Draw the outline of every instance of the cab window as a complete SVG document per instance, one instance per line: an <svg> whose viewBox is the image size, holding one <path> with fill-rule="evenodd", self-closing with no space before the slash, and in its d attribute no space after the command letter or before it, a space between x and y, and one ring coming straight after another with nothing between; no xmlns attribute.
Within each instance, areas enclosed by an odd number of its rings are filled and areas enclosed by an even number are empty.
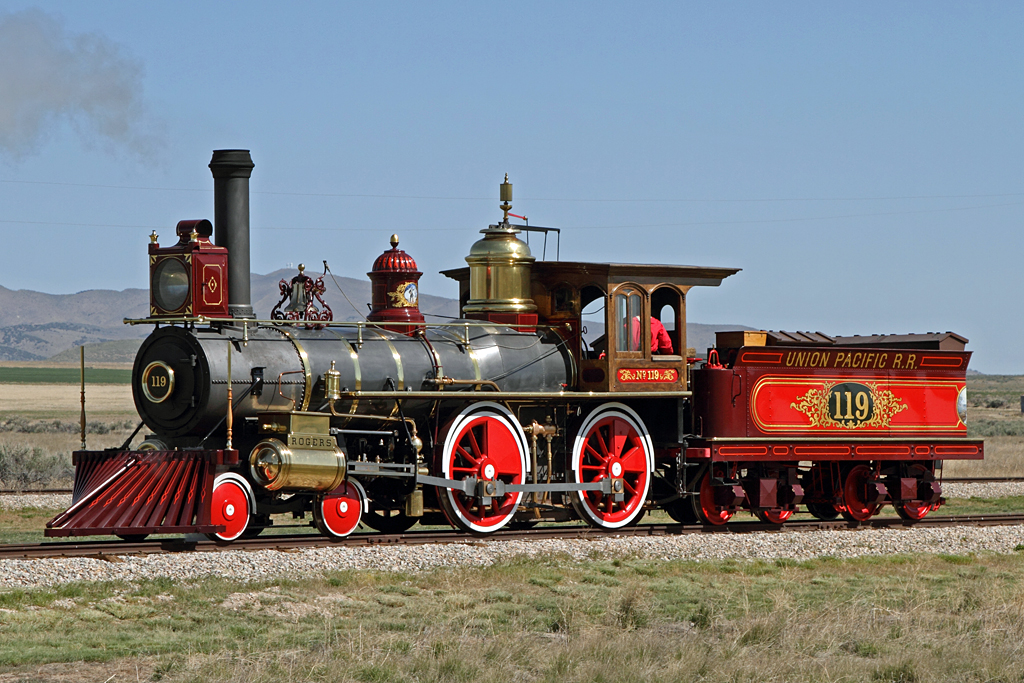
<svg viewBox="0 0 1024 683"><path fill-rule="evenodd" d="M616 351L621 352L643 352L643 330L644 324L642 305L642 298L639 292L627 288L615 294L614 301L614 309L616 332Z"/></svg>
<svg viewBox="0 0 1024 683"><path fill-rule="evenodd" d="M657 289L652 293L651 300L652 318L656 320L665 331L665 335L655 335L652 327L652 348L657 340L657 346L654 352L658 355L681 355L686 351L682 347L682 337L681 333L683 326L679 323L683 318L682 313L683 295L672 287L664 286Z"/></svg>

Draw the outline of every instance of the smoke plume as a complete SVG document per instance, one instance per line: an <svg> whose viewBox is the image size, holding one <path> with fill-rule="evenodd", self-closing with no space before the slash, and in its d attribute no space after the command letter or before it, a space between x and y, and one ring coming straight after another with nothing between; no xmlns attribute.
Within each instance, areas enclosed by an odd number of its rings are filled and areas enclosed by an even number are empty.
<svg viewBox="0 0 1024 683"><path fill-rule="evenodd" d="M37 9L0 16L0 156L18 160L35 152L52 130L66 123L76 131L87 145L98 144L115 153L125 151L143 161L154 161L162 139L157 132L160 125L147 114L142 98L143 66L138 60L125 54L117 44L100 34L72 34L56 19Z"/></svg>

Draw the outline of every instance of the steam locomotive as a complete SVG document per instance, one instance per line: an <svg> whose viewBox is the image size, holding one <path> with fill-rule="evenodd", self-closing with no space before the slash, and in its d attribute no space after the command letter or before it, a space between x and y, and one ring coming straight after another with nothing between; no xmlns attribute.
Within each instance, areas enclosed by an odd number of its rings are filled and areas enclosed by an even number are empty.
<svg viewBox="0 0 1024 683"><path fill-rule="evenodd" d="M721 525L744 509L768 524L781 525L801 506L817 517L866 521L889 503L903 519L918 520L940 505L942 461L983 458L983 442L966 439L966 339L955 334L849 337L758 331L722 332L704 359L686 347L685 303L693 286L718 286L738 268L536 260L519 233L536 228L510 223L512 184L500 185L502 220L484 229L460 268L442 272L459 284L460 318L429 323L418 308L418 266L395 237L371 268L372 302L365 322L336 322L325 299L325 281L303 272L280 284L282 299L266 319L255 316L250 300L248 182L254 166L248 150L220 150L213 153L215 219L178 223L175 244L161 247L154 232L150 246L150 317L125 322L155 326L138 351L133 370L134 403L149 433L140 447L76 452L73 506L47 523L47 536L110 534L137 539L152 534L205 534L221 542L257 535L282 514L308 520L326 537L344 537L362 525L394 534L417 524L447 524L476 535L542 522L578 520L607 531L636 523L648 510L663 509L677 522ZM583 311L600 310L605 333L588 339Z"/></svg>

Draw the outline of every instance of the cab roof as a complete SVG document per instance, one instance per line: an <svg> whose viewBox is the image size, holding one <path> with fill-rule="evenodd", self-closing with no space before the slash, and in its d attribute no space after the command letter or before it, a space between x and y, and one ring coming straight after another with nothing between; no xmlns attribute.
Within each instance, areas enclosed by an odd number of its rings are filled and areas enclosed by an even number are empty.
<svg viewBox="0 0 1024 683"><path fill-rule="evenodd" d="M548 281L563 279L577 281L601 282L611 285L627 282L634 282L638 284L651 284L670 283L681 287L702 286L719 286L722 280L742 270L737 268L660 264L640 264L555 261L537 261L532 264L532 273L534 278ZM469 267L440 271L443 275L460 282L469 281Z"/></svg>

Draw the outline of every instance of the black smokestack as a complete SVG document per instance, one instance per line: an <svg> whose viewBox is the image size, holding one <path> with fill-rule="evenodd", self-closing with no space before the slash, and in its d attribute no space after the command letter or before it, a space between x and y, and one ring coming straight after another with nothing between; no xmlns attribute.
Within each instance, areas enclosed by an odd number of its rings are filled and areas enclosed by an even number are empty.
<svg viewBox="0 0 1024 683"><path fill-rule="evenodd" d="M254 167L249 150L215 150L209 165L214 179L214 192L215 244L228 248L228 308L232 316L238 318L255 318L251 303L250 281L249 218L249 179Z"/></svg>

